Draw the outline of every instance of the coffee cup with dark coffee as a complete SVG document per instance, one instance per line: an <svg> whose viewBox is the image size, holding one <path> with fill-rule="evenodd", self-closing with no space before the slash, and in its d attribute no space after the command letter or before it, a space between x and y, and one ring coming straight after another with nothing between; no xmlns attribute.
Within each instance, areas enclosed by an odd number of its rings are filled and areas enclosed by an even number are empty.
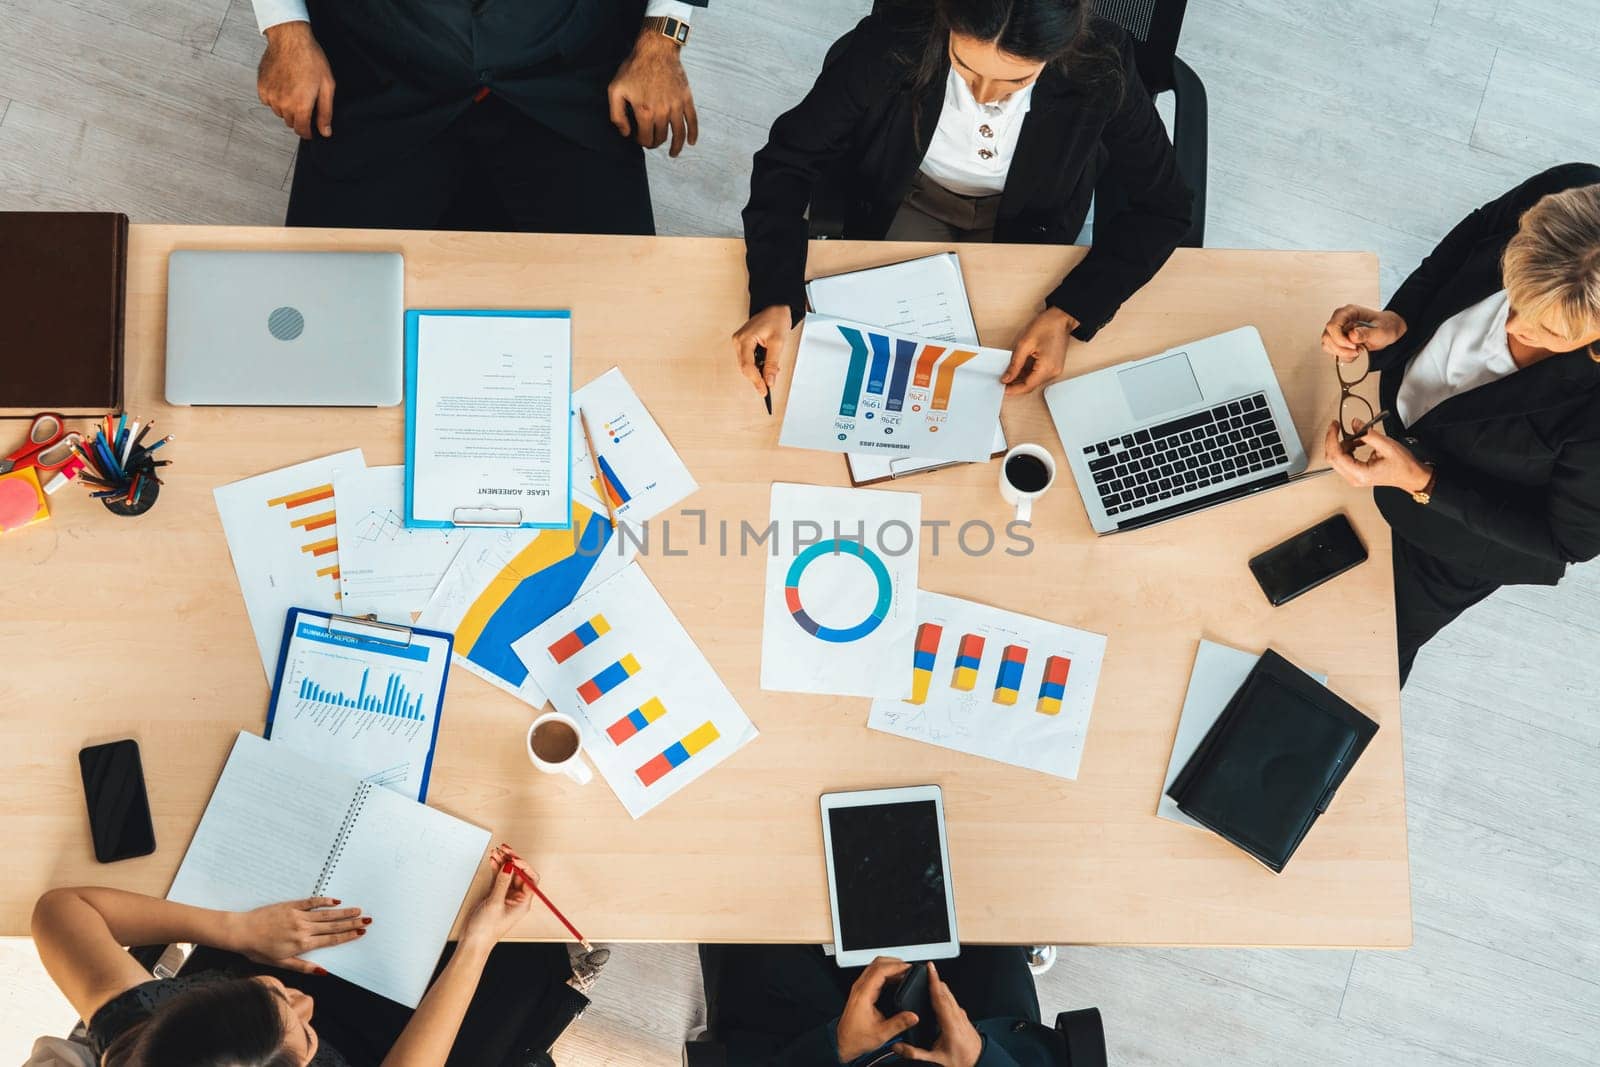
<svg viewBox="0 0 1600 1067"><path fill-rule="evenodd" d="M1052 486L1056 476L1056 464L1048 449L1040 445L1026 443L1017 445L1006 453L1001 464L999 482L1002 498L1016 508L1016 520L1031 523L1031 508L1034 500L1038 499Z"/></svg>
<svg viewBox="0 0 1600 1067"><path fill-rule="evenodd" d="M581 754L581 731L578 724L572 717L557 711L551 711L537 717L528 730L526 745L529 758L536 768L545 773L564 774L580 784L587 784L594 774Z"/></svg>

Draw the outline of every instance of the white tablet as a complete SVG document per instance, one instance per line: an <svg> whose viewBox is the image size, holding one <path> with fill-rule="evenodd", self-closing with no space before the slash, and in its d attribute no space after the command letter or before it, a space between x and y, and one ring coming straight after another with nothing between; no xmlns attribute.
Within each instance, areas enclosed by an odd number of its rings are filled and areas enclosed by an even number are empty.
<svg viewBox="0 0 1600 1067"><path fill-rule="evenodd" d="M837 964L842 967L863 966L882 954L910 961L951 958L960 954L941 790L933 785L824 794L820 800Z"/></svg>

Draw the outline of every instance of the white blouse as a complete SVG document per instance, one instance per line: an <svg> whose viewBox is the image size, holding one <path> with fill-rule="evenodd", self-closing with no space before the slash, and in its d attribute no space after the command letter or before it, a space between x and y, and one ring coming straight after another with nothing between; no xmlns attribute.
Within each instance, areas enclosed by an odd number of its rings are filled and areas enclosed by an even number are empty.
<svg viewBox="0 0 1600 1067"><path fill-rule="evenodd" d="M1002 192L1025 117L1030 108L1033 83L994 104L977 103L963 77L952 67L948 75L943 106L927 151L920 166L921 173L952 192L966 196L985 196Z"/></svg>
<svg viewBox="0 0 1600 1067"><path fill-rule="evenodd" d="M1397 397L1396 410L1405 425L1412 426L1442 401L1509 375L1519 369L1510 351L1506 330L1510 308L1507 294L1503 289L1443 322L1407 367Z"/></svg>

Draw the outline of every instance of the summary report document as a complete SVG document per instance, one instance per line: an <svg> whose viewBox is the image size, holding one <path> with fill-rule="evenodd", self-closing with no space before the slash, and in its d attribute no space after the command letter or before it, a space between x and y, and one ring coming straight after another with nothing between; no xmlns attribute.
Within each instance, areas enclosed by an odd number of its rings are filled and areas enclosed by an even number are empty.
<svg viewBox="0 0 1600 1067"><path fill-rule="evenodd" d="M302 954L306 959L340 977L413 1009L422 998L464 898L473 881L489 843L490 832L300 754L285 745L240 732L168 894L170 900L201 907L240 911L282 901L324 895L354 903L376 919L360 939Z"/></svg>
<svg viewBox="0 0 1600 1067"><path fill-rule="evenodd" d="M407 419L406 527L501 526L564 528L570 523L571 440L568 415L571 392L571 323L567 311L411 311L406 313Z"/></svg>

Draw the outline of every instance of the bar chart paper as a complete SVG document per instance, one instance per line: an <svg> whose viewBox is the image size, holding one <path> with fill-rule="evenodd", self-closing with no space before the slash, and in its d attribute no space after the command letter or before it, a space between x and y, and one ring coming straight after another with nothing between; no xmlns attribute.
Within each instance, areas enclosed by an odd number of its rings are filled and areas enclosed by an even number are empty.
<svg viewBox="0 0 1600 1067"><path fill-rule="evenodd" d="M757 730L640 567L635 562L586 593L512 645L554 707L580 722L586 752L631 816L636 819L709 771L757 736Z"/></svg>
<svg viewBox="0 0 1600 1067"><path fill-rule="evenodd" d="M268 713L265 734L269 739L419 801L425 801L440 705L450 654L449 637L412 630L403 640L372 640L331 628L326 615L297 612L290 621L282 668Z"/></svg>
<svg viewBox="0 0 1600 1067"><path fill-rule="evenodd" d="M783 446L886 457L912 456L929 461L986 461L991 455L1004 389L1000 377L1010 363L1010 352L973 345L911 337L878 327L812 314L806 320L795 363L780 440Z"/></svg>
<svg viewBox="0 0 1600 1067"><path fill-rule="evenodd" d="M896 669L912 687L912 700L874 700L869 716L870 728L1071 780L1078 776L1106 644L1105 636L945 595L920 590L916 604L919 635L915 650Z"/></svg>

